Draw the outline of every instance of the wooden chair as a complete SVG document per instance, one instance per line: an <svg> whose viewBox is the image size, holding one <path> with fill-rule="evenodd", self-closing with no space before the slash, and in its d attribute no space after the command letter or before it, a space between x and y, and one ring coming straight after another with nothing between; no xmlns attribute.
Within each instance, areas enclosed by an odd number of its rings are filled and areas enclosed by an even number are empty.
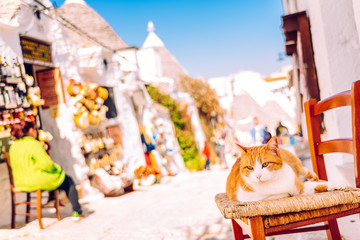
<svg viewBox="0 0 360 240"><path fill-rule="evenodd" d="M311 156L313 164L314 170L319 175L320 179L327 180L325 165L323 155L328 153L337 152L349 153L354 155L354 164L356 183L357 188L351 188L308 195L303 195L279 199L250 202L243 202L231 201L227 198L225 193L216 194L215 199L218 207L225 218L231 219L234 233L235 239L242 239L250 237L257 240L259 239L264 240L266 236L322 230L326 230L328 239L340 240L341 238L336 219L342 217L354 214L360 213L360 141L360 80L352 84L351 90L343 92L329 98L319 101L312 99L305 103L305 111ZM320 135L320 119L319 115L328 110L344 106L350 106L352 113L352 139L335 139L322 141ZM249 235L242 235L244 230ZM312 225L323 222L323 224Z"/></svg>
<svg viewBox="0 0 360 240"><path fill-rule="evenodd" d="M15 228L15 219L16 215L20 215L25 216L25 222L28 223L30 219L30 216L36 216L39 222L40 229L44 229L42 222L42 207L43 209L42 200L42 193L43 191L39 189L33 192L23 192L14 185L14 182L8 153L5 153L6 160L8 169L10 185L11 201L11 228ZM59 209L59 205L58 190L54 190L54 196L55 200L54 207L56 211L57 220L61 220ZM16 194L20 194L18 193L26 194L26 201L16 201ZM26 205L26 212L16 212L16 207L20 205ZM37 212L32 214L31 210L31 205L35 205ZM32 193L36 193L36 197L31 196ZM32 201L35 197L37 201Z"/></svg>

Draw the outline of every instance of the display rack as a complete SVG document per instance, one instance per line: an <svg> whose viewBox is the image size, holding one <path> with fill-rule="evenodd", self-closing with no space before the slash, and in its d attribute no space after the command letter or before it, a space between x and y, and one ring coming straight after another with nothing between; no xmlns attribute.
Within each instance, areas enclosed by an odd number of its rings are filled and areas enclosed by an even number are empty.
<svg viewBox="0 0 360 240"><path fill-rule="evenodd" d="M19 62L17 58L14 58L12 63L7 62L4 56L5 61L4 62L0 56L0 162L5 162L4 153L8 151L9 145L9 138L11 135L10 133L12 124L19 123L21 119L28 118L35 121L34 110L28 97L28 87L29 87L26 83L24 75L22 73L22 66Z"/></svg>
<svg viewBox="0 0 360 240"><path fill-rule="evenodd" d="M113 151L114 144L112 140L105 137L103 131L98 128L93 128L83 133L83 137L80 141L80 144L86 163L90 168L89 175L93 175L95 169L99 168L103 168L107 171L110 171L110 167L111 163L115 161L116 157Z"/></svg>

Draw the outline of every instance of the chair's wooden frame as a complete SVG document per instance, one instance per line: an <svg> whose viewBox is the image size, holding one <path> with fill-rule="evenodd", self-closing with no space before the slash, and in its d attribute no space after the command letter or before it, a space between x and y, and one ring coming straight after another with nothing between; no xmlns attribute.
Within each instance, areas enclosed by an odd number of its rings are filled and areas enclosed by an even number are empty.
<svg viewBox="0 0 360 240"><path fill-rule="evenodd" d="M16 215L20 215L25 216L25 223L28 223L30 220L30 216L36 216L38 220L40 229L44 229L42 221L42 207L43 209L42 200L42 190L38 189L33 192L25 192L15 187L8 153L5 153L5 156L8 169L9 179L10 184L11 202L11 228L15 228L16 218L15 220ZM54 202L54 206L56 213L57 220L61 220L59 209L59 203L58 190L54 190L54 196L55 200ZM26 201L16 201L16 194L19 193L26 194ZM16 207L20 205L26 205L26 212L16 212ZM36 213L31 213L31 205L35 205ZM32 197L31 194L36 192L36 197ZM36 198L36 201L30 201L34 198Z"/></svg>
<svg viewBox="0 0 360 240"><path fill-rule="evenodd" d="M353 83L352 89L338 94L318 102L314 99L311 99L304 104L310 150L312 162L314 170L322 180L327 180L327 176L325 167L324 156L322 155L333 152L339 152L353 154L354 158L354 164L356 187L360 188L360 148L360 123L360 80ZM320 123L318 119L319 115L329 110L344 106L351 106L352 128L352 138L342 138L325 141L321 141L320 127Z"/></svg>
<svg viewBox="0 0 360 240"><path fill-rule="evenodd" d="M351 90L343 92L328 98L321 101L316 101L315 99L311 99L304 104L306 119L308 136L312 162L314 170L322 180L327 180L327 176L325 167L325 163L323 155L328 153L337 152L349 153L354 155L354 164L356 183L356 187L360 188L360 95L360 80L353 83ZM259 240L265 240L266 236L313 231L322 230L326 230L327 236L329 240L341 240L341 237L336 219L342 217L355 214L360 213L360 208L356 208L347 211L289 224L267 228L264 229L263 216L248 217L245 221L238 219L231 219L235 240L241 240L248 238ZM344 138L321 141L320 120L320 115L329 110L344 106L350 106L352 118L352 138ZM324 225L308 226L308 225L324 222ZM249 234L243 235L243 230Z"/></svg>

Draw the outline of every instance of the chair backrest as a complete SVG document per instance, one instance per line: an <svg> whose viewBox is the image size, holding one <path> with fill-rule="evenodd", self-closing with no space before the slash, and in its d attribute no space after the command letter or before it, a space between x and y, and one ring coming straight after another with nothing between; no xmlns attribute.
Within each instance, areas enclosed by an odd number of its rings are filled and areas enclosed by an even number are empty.
<svg viewBox="0 0 360 240"><path fill-rule="evenodd" d="M314 170L319 176L320 179L327 180L327 176L325 166L324 157L323 155L328 153L339 152L353 154L354 158L355 181L356 187L360 187L360 118L360 79L352 84L351 90L345 91L320 101L316 101L315 99L311 99L304 104L308 136L312 162ZM320 122L320 115L329 110L344 106L350 106L351 108L352 138L344 138L321 140Z"/></svg>
<svg viewBox="0 0 360 240"><path fill-rule="evenodd" d="M5 155L7 165L9 177L10 185L10 187L11 190L12 192L15 187L13 178L12 171L10 163L9 155L7 152L3 155Z"/></svg>

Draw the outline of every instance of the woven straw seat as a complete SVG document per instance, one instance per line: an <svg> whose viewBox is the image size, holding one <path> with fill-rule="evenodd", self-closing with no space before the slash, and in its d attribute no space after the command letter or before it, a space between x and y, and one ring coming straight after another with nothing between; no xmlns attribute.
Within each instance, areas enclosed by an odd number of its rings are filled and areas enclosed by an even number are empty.
<svg viewBox="0 0 360 240"><path fill-rule="evenodd" d="M341 240L341 236L339 230L337 222L337 218L360 213L360 80L352 84L351 90L339 93L321 101L314 99L305 102L304 106L307 128L307 133L313 168L320 180L328 180L326 171L324 155L337 152L351 154L354 156L354 164L355 182L356 188L348 188L343 190L339 190L277 199L251 202L244 202L232 201L228 199L225 193L220 193L215 196L215 200L218 207L224 218L231 219L235 240L242 240L249 237L256 240L265 240L266 236L322 230L326 230L327 236L329 240ZM321 128L324 124L322 121L325 114L328 110L346 106L351 108L352 138L348 138L322 139ZM316 223L325 223L320 226ZM243 235L244 230L247 234Z"/></svg>
<svg viewBox="0 0 360 240"><path fill-rule="evenodd" d="M360 204L360 189L356 188L348 188L350 189L311 194L313 195L302 195L291 197L278 199L249 202L244 202L232 201L228 199L225 193L220 193L215 196L215 201L220 211L226 219L240 219L245 220L246 218L258 216L263 216L264 226L266 228L282 225L324 216L331 214L343 212L353 209L359 208Z"/></svg>

